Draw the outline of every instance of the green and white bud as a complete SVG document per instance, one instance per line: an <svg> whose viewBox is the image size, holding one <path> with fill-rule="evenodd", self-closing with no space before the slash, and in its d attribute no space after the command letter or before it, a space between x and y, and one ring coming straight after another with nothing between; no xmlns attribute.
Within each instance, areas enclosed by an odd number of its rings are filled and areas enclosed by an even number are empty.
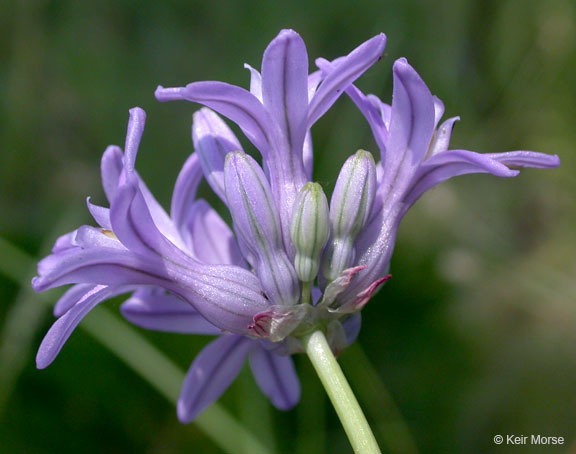
<svg viewBox="0 0 576 454"><path fill-rule="evenodd" d="M344 164L338 177L330 203L330 215L332 227L332 236L327 249L324 254L322 269L324 277L330 282L339 277L344 270L352 265L354 258L354 242L357 236L366 224L370 216L376 192L377 181L375 164L374 159L370 152L363 150L358 150L353 156L349 157Z"/></svg>
<svg viewBox="0 0 576 454"><path fill-rule="evenodd" d="M290 229L291 239L296 251L294 262L297 275L302 282L312 282L319 271L322 251L330 235L330 217L328 203L321 186L317 183L307 183L300 191L294 204L292 213Z"/></svg>

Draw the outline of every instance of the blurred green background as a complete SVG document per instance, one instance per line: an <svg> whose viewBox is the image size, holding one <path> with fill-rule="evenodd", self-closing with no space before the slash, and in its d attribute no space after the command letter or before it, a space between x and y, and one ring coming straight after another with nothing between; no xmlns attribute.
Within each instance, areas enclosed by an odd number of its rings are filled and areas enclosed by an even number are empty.
<svg viewBox="0 0 576 454"><path fill-rule="evenodd" d="M340 56L382 30L389 38L384 58L361 79L359 86L390 101L392 62L404 55L446 105L446 116L461 115L453 136L452 147L487 152L527 149L560 155L562 166L554 171L527 170L513 181L470 175L450 182L425 195L403 221L392 265L393 278L365 309L360 342L371 367L355 346L341 355L341 362L372 422L383 451L436 453L513 452L513 448L493 444L494 434L539 434L565 437L563 447L517 447L515 452L576 452L576 362L575 245L576 5L572 0L382 1L280 2L262 1L0 1L0 238L0 320L0 453L144 453L220 452L220 446L197 425L182 426L177 421L174 405L85 330L78 328L54 364L45 371L36 371L33 356L52 319L48 302L55 302L58 292L39 297L28 288L35 271L21 251L35 258L45 255L56 236L90 221L85 206L86 195L103 204L98 161L108 143L123 145L128 108L138 105L148 112L148 123L138 160L139 171L161 202L167 206L177 172L192 149L189 131L194 104L155 102L153 95L156 85L175 86L198 80L222 80L247 87L249 76L242 63L259 67L263 49L281 28L294 28L304 37L311 58ZM268 407L246 370L219 402L266 446L279 452L350 452L343 432L305 356L296 359L303 385L303 401L293 412L281 413ZM350 101L344 98L315 126L315 179L331 190L335 176L346 157L358 148L376 149L365 123ZM184 371L208 338L138 331ZM91 314L86 321L96 332L113 335L112 324ZM238 452L251 451L246 441L233 439ZM169 373L164 367L151 367L150 375ZM107 305L117 320L118 300ZM222 430L221 439L233 436Z"/></svg>

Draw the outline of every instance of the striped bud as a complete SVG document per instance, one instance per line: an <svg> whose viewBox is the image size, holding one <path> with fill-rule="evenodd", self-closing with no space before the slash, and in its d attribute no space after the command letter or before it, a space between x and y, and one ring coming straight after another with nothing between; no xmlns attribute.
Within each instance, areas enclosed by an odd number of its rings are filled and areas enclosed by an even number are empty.
<svg viewBox="0 0 576 454"><path fill-rule="evenodd" d="M231 152L226 156L224 171L225 193L236 233L243 245L248 251L253 260L254 269L269 300L275 305L290 305L295 304L299 297L299 286L294 268L283 247L282 236L279 217L272 196L270 187L263 171L255 160L248 155L241 152Z"/></svg>
<svg viewBox="0 0 576 454"><path fill-rule="evenodd" d="M337 180L330 204L330 215L332 227L332 236L327 250L324 255L322 269L324 276L329 282L337 278L345 269L350 267L354 259L354 241L367 222L371 213L376 191L376 170L374 160L370 152L359 150L345 162Z"/></svg>
<svg viewBox="0 0 576 454"><path fill-rule="evenodd" d="M291 238L296 251L294 262L297 275L302 282L312 282L319 271L322 250L328 240L330 232L330 222L328 202L321 186L317 183L307 183L300 191L294 204L292 213L290 229Z"/></svg>

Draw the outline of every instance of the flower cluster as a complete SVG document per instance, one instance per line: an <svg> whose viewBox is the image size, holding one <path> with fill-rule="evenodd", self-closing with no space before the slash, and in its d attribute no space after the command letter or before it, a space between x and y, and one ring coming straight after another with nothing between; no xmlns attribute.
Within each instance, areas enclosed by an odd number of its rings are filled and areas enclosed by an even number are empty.
<svg viewBox="0 0 576 454"><path fill-rule="evenodd" d="M113 145L104 152L101 166L103 187L110 206L106 208L86 202L98 227L83 226L57 240L51 255L41 261L33 285L36 292L73 283L54 308L58 318L42 342L37 357L38 368L45 368L52 362L83 317L98 304L120 294L131 294L121 307L122 316L137 326L160 331L218 336L195 358L185 380L177 408L181 422L191 421L226 390L248 358L257 384L277 408L289 409L299 401L300 389L290 354L302 351L301 337L317 329L323 330L336 353L354 341L360 329L360 311L386 280L398 225L406 212L426 190L454 176L472 173L488 173L501 177L514 177L518 167L552 168L559 165L558 157L526 151L482 155L468 150L449 150L450 135L457 116L439 124L445 108L404 58L393 65L394 88L391 106L353 86L356 79L381 58L386 39L383 33L367 41L347 55L332 61L317 59L317 70L309 74L307 50L300 36L292 30L284 30L266 47L260 72L250 66L250 90L220 82L195 82L180 88L157 88L158 101L186 100L207 106L194 113L192 135L195 151L186 161L175 185L169 214L160 206L134 168L146 115L140 108L131 109L124 151ZM360 150L345 160L329 203L320 185L312 182L313 156L310 129L344 92L350 97L367 120L380 151L378 162L369 151ZM208 203L195 195L203 177L230 212L233 226L228 226ZM261 164L244 151L238 139L218 114L236 123L261 155Z"/></svg>

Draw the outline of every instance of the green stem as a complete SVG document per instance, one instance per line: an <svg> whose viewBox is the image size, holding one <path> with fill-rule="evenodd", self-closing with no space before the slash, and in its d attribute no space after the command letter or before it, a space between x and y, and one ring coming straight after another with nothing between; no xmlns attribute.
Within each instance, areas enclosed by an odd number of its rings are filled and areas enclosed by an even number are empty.
<svg viewBox="0 0 576 454"><path fill-rule="evenodd" d="M332 352L323 332L318 330L302 339L306 351L341 421L355 453L368 454L381 453L370 427L341 369Z"/></svg>
<svg viewBox="0 0 576 454"><path fill-rule="evenodd" d="M310 304L311 300L311 282L302 282L301 299L301 303L304 304Z"/></svg>

